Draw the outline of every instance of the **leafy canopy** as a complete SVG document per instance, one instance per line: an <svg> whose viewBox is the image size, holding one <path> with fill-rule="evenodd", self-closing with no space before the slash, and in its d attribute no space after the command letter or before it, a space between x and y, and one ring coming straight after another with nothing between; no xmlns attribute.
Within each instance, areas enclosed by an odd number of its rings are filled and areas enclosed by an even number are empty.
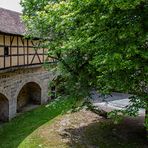
<svg viewBox="0 0 148 148"><path fill-rule="evenodd" d="M23 19L27 26L29 35L40 37L44 39L43 45L49 49L48 56L54 57L58 62L55 68L62 77L62 83L58 83L64 87L65 92L71 95L87 96L90 91L94 88L105 94L114 91L126 92L135 94L136 95L146 102L148 97L147 93L148 77L148 5L148 1L144 0L22 0L22 5L24 9Z"/></svg>
<svg viewBox="0 0 148 148"><path fill-rule="evenodd" d="M148 43L148 18L147 20L148 12L148 2L144 0L104 0L52 0L22 0L22 4L24 9L24 14L23 18L28 28L30 34L44 38L47 38L51 41L45 44L49 49L49 54L56 58L59 62L60 70L65 71L64 76L72 78L73 76L75 80L73 86L80 85L79 87L93 88L97 88L101 91L106 92L113 90L128 91L136 93L138 95L143 93L148 81L148 49L147 51Z"/></svg>

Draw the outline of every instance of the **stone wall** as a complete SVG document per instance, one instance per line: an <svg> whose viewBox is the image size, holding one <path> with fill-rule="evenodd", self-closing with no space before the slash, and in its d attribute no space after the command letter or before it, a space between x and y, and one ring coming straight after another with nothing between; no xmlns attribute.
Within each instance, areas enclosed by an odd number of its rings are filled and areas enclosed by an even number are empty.
<svg viewBox="0 0 148 148"><path fill-rule="evenodd" d="M47 71L40 67L29 67L31 68L14 69L10 71L4 71L6 72L1 71L0 75L0 113L4 111L5 113L6 108L5 106L5 110L3 107L1 109L1 106L4 106L3 104L4 104L1 100L5 100L1 97L4 96L8 101L7 105L8 107L8 120L9 120L15 116L16 116L17 110L17 105L21 105L19 106L21 107L27 103L23 98L31 97L34 101L36 97L36 102L38 102L40 104L44 104L48 102L50 98L49 99L48 92L48 84L49 82L52 78L53 77L50 72ZM17 101L20 97L22 98L21 100L22 102ZM36 85L29 85L31 84L35 83L34 84ZM27 84L29 84L28 86L27 88Z"/></svg>

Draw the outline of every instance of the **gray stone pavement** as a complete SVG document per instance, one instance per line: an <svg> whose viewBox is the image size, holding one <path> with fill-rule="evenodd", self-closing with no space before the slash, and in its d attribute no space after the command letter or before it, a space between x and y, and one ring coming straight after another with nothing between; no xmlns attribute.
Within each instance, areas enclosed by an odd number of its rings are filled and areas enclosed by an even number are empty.
<svg viewBox="0 0 148 148"><path fill-rule="evenodd" d="M131 104L130 103L128 98L131 96L128 94L114 92L110 95L106 96L105 98L99 94L94 91L92 93L92 98L93 98L92 102L94 106L98 107L103 110L107 112L109 112L115 109L125 109L127 105ZM139 114L139 116L143 116L145 115L145 111L144 109L140 109Z"/></svg>

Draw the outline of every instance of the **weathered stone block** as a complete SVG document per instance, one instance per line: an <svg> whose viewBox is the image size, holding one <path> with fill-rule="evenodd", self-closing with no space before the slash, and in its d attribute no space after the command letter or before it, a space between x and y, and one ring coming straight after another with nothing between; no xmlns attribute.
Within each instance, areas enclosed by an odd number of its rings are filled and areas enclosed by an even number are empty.
<svg viewBox="0 0 148 148"><path fill-rule="evenodd" d="M4 73L1 72L0 75L0 120L6 121L6 120L10 119L16 115L17 111L17 110L21 110L22 107L26 105L31 101L36 104L45 104L49 100L48 93L48 83L52 78L52 76L50 72L46 71L42 68L41 67L37 67L35 68L31 67L31 68L18 69L13 71L8 71Z"/></svg>

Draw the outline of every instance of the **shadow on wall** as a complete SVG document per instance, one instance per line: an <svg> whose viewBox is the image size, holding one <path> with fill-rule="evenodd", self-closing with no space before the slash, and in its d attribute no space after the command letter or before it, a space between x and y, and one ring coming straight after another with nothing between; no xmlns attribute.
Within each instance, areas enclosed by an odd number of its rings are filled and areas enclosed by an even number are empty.
<svg viewBox="0 0 148 148"><path fill-rule="evenodd" d="M8 121L9 119L9 103L7 99L4 95L0 93L0 121Z"/></svg>

